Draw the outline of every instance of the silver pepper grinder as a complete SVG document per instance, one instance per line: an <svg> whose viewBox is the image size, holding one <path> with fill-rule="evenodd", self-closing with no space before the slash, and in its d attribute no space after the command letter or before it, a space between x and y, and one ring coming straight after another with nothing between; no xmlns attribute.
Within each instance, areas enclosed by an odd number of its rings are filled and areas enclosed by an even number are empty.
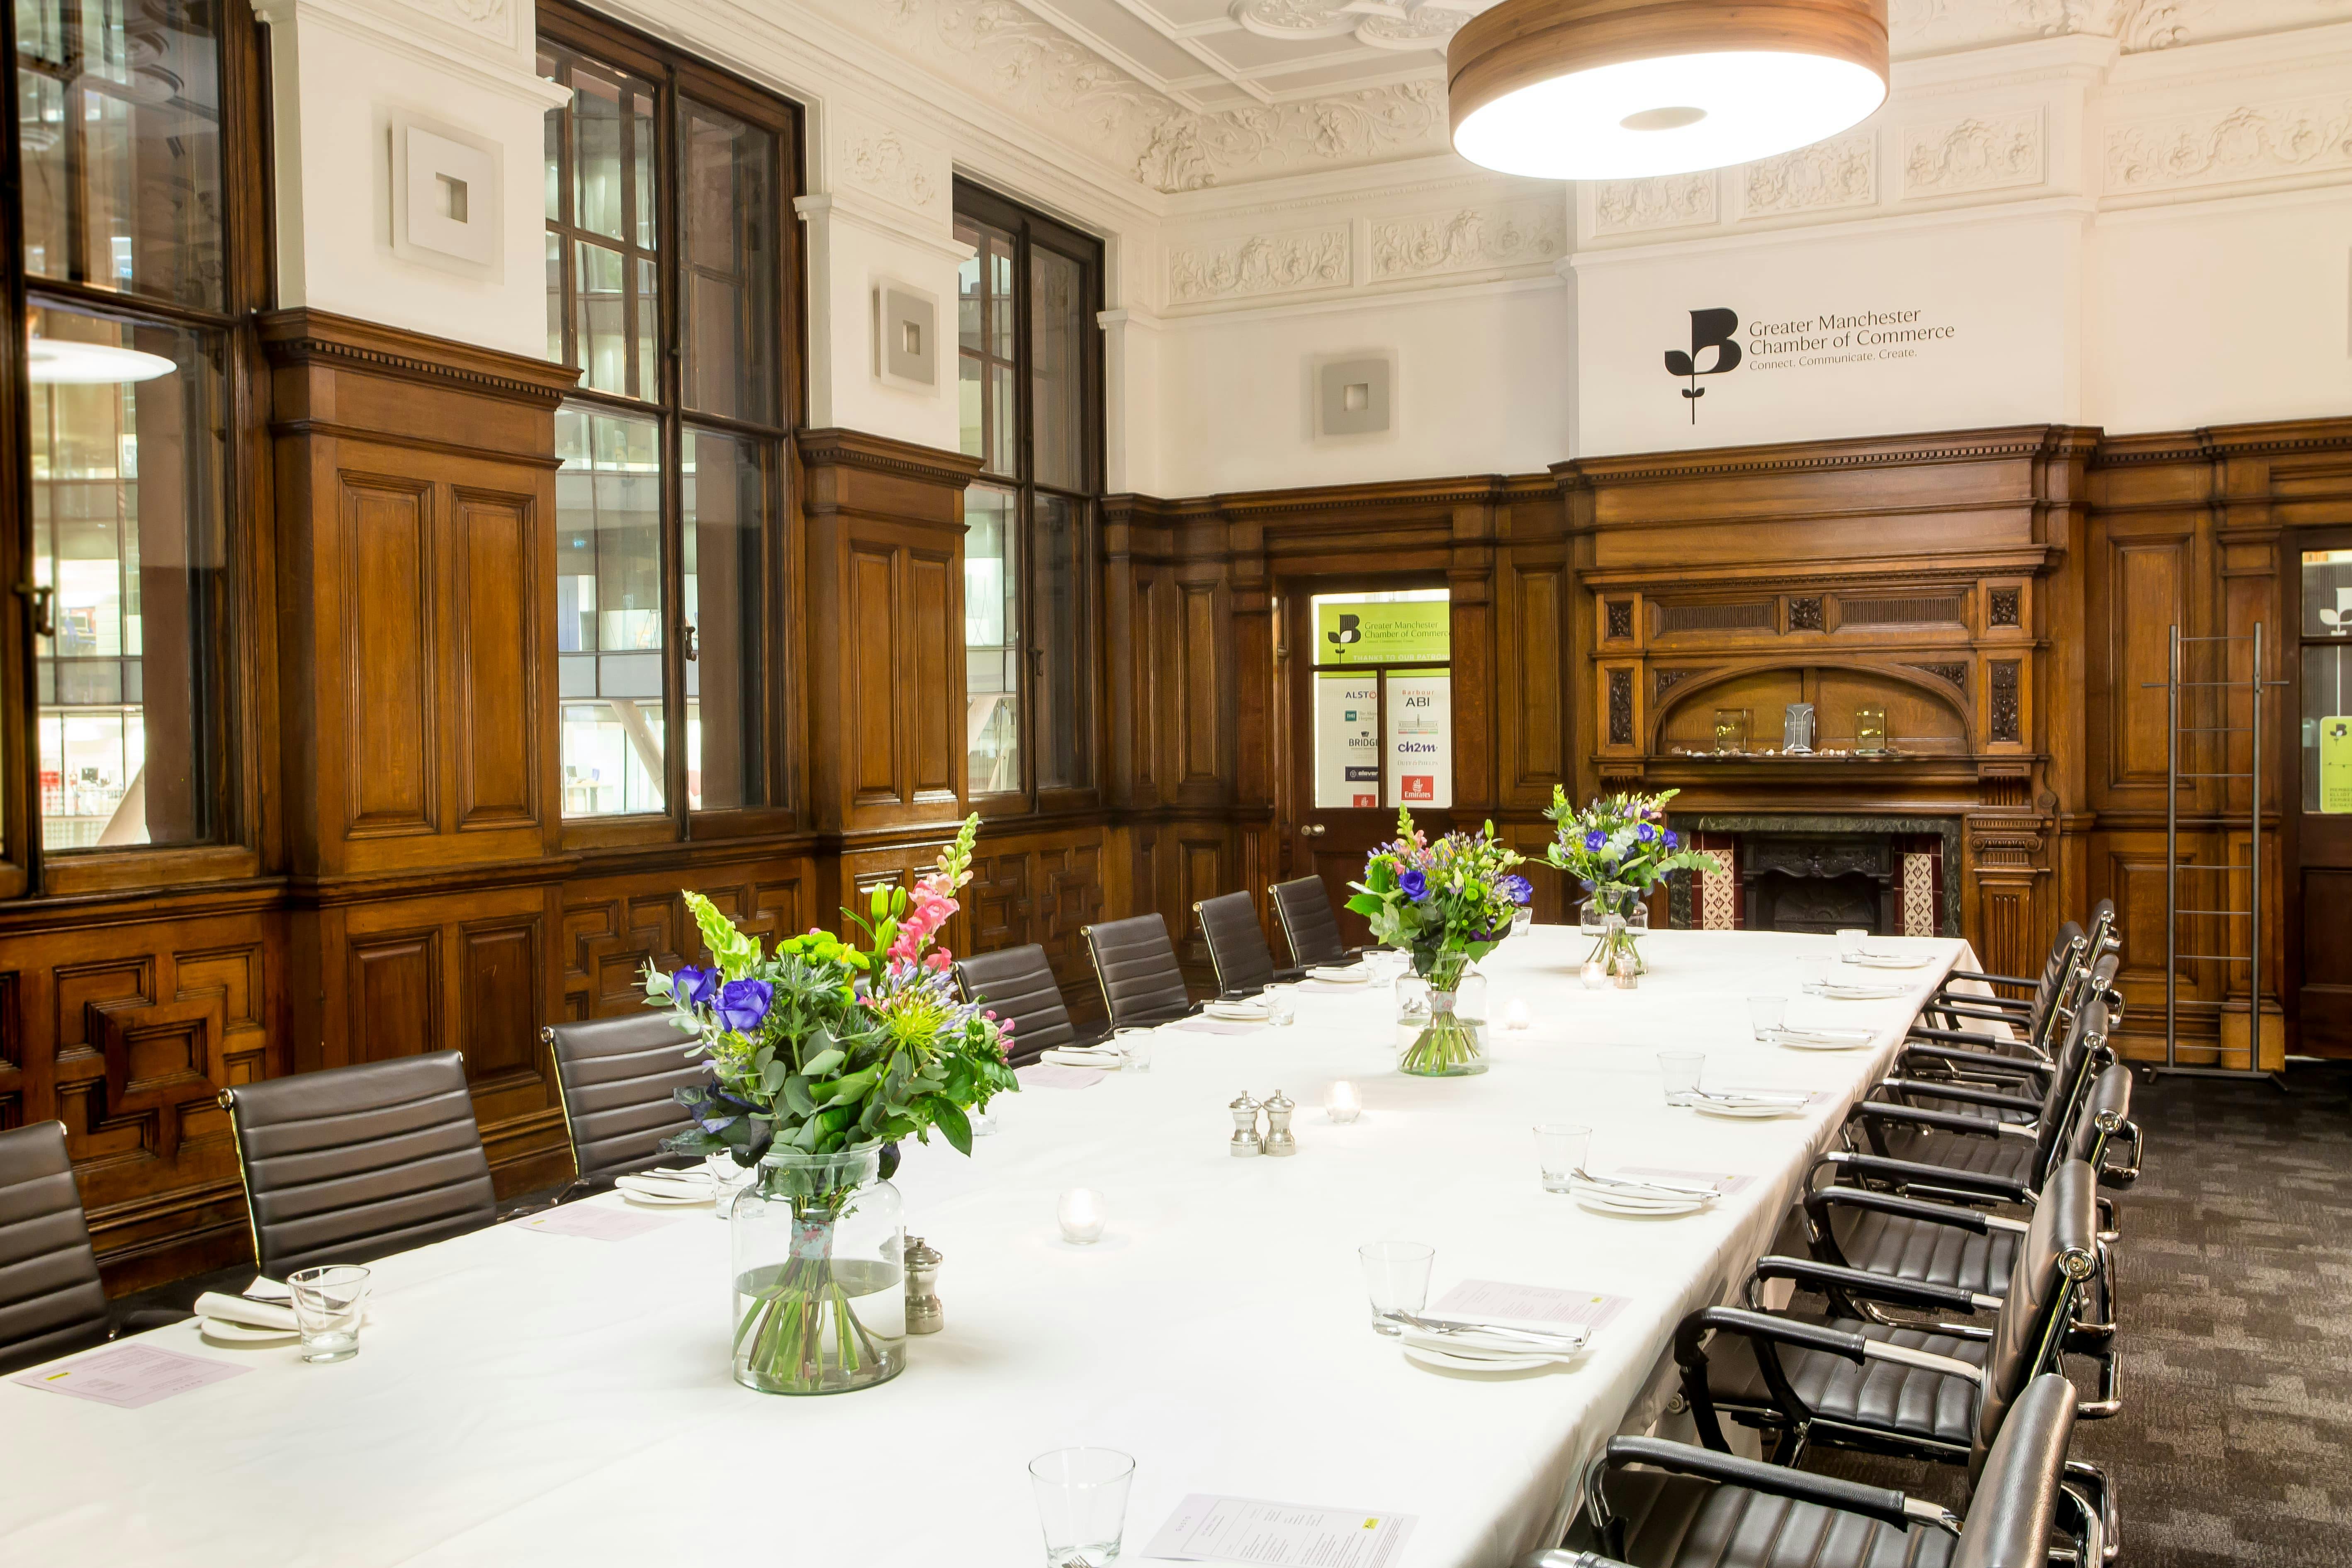
<svg viewBox="0 0 2352 1568"><path fill-rule="evenodd" d="M1294 1156L1297 1151L1297 1143L1290 1124L1297 1104L1277 1089L1273 1097L1263 1103L1267 1125L1263 1152L1269 1157Z"/></svg>
<svg viewBox="0 0 2352 1568"><path fill-rule="evenodd" d="M1260 1103L1245 1090L1229 1105L1234 1125L1228 1152L1234 1157L1255 1157L1265 1152L1257 1126Z"/></svg>
<svg viewBox="0 0 2352 1568"><path fill-rule="evenodd" d="M919 1237L906 1237L903 1257L906 1278L906 1332L911 1335L935 1333L943 1330L942 1306L936 1293L936 1276L944 1257Z"/></svg>

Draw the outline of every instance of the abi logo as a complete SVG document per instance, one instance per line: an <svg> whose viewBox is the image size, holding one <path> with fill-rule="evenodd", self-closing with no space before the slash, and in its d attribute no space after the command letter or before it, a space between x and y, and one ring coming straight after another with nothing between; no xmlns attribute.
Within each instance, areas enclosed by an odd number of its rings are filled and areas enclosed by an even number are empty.
<svg viewBox="0 0 2352 1568"><path fill-rule="evenodd" d="M1328 641L1336 646L1344 647L1361 642L1360 617L1356 615L1341 613L1338 629L1325 634Z"/></svg>
<svg viewBox="0 0 2352 1568"><path fill-rule="evenodd" d="M1696 400L1705 395L1706 389L1697 384L1699 377L1727 373L1736 368L1741 361L1741 351L1735 338L1740 324L1737 314L1727 308L1691 310L1691 346L1689 352L1669 351L1664 353L1664 364L1670 374L1691 383L1680 395L1689 402L1692 424L1696 423ZM1703 369L1698 360L1710 349L1715 351L1714 363Z"/></svg>

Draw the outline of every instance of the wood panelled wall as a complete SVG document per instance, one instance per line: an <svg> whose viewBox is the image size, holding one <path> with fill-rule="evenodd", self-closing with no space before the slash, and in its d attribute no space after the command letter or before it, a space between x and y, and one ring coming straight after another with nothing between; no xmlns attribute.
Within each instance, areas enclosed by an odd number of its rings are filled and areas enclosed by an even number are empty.
<svg viewBox="0 0 2352 1568"><path fill-rule="evenodd" d="M825 922L866 889L920 874L964 811L961 457L842 431L803 432L794 442L782 696L786 797L757 812L622 826L562 820L555 716L553 415L569 371L304 310L260 321L269 377L270 505L238 582L249 629L235 842L217 851L111 857L63 868L39 896L0 904L0 1124L63 1120L110 1282L121 1289L236 1260L247 1246L232 1148L214 1096L224 1084L444 1047L462 1049L502 1188L554 1182L570 1168L541 1026L638 1006L638 971L700 954L678 892L694 887L765 938ZM1454 822L1489 817L1524 852L1539 853L1554 784L1581 795L1654 755L1612 738L1609 669L1647 673L1630 689L1650 705L1672 637L1615 637L1611 602L1706 598L1742 573L1785 599L1931 583L1969 595L1971 619L1936 663L1964 662L1970 761L1921 771L1903 788L1967 818L1969 933L1996 964L2022 964L2049 921L2109 893L2124 907L2137 1047L2160 999L2162 746L2162 628L2284 622L2295 527L2352 521L2352 421L2117 440L2056 427L1564 464L1551 473L1105 503L1100 530L1097 797L1079 809L989 819L953 944L961 952L1041 942L1081 1017L1100 1016L1081 931L1096 920L1156 910L1205 989L1192 903L1317 866L1302 838L1289 616L1307 594L1409 578L1452 591L1455 759ZM2020 665L2016 740L1993 743L1987 661ZM2200 1030L2218 1037L2231 994L2219 975L2186 974ZM1537 875L1539 918L1567 913L1559 878Z"/></svg>

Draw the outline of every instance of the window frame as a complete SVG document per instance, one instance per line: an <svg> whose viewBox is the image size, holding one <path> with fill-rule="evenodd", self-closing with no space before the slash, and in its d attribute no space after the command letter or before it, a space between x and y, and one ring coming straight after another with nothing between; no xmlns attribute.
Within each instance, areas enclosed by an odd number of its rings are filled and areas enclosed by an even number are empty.
<svg viewBox="0 0 2352 1568"><path fill-rule="evenodd" d="M662 457L660 550L663 615L664 805L658 812L573 816L558 815L566 850L774 836L801 830L805 801L804 632L791 595L803 553L803 480L795 453L806 410L805 253L795 203L805 191L804 110L799 102L677 47L561 0L541 0L533 47L580 55L642 78L656 86L656 395L649 400L579 386L566 395L562 406L650 420L658 426ZM695 428L742 441L759 451L764 497L759 584L766 608L759 626L763 804L747 806L694 809L687 791L687 612L684 591L684 439ZM776 188L768 232L775 292L766 341L778 364L772 424L688 408L680 284L690 268L683 249L681 137L688 99L738 119L774 139ZM562 328L568 363L578 364L574 229L542 221L541 233L564 235ZM562 140L563 202L573 200L572 139ZM551 721L562 727L563 704L560 700Z"/></svg>
<svg viewBox="0 0 2352 1568"><path fill-rule="evenodd" d="M0 896L79 896L259 876L265 811L258 749L250 738L268 729L277 709L266 663L273 647L264 540L272 512L266 425L268 374L254 320L274 299L265 42L248 0L218 0L222 289L217 310L187 306L165 298L28 274L21 200L0 215L0 294L16 324L46 304L113 321L174 326L218 335L223 352L216 409L225 434L219 496L223 561L206 667L196 674L209 692L211 834L197 843L45 851L39 829L38 689L28 366L21 324L10 330L0 355L0 480L11 503L0 519L0 553L10 591L0 595L0 667L13 658L16 668L0 683ZM0 104L12 126L21 123L14 7L0 18L0 45L10 60ZM0 179L23 191L21 140L12 129L0 162Z"/></svg>
<svg viewBox="0 0 2352 1568"><path fill-rule="evenodd" d="M1021 689L1016 708L1020 726L1021 784L1019 790L969 795L971 808L991 817L1096 809L1104 799L1101 644L1100 529L1106 468L1105 353L1098 318L1104 307L1105 247L1099 239L1056 221L992 190L959 176L953 181L952 216L1008 232L1013 239L1015 475L1000 475L982 468L971 485L1008 491L1014 497ZM1040 563L1036 519L1040 494L1068 501L1075 518L1081 600L1077 616L1080 733L1074 739L1073 752L1083 759L1087 782L1074 786L1039 784L1038 694L1045 649L1038 639ZM1040 247L1078 266L1084 281L1084 319L1079 356L1082 486L1078 490L1036 480L1032 255ZM960 387L963 355L959 330L955 378ZM969 686L962 711L969 713Z"/></svg>

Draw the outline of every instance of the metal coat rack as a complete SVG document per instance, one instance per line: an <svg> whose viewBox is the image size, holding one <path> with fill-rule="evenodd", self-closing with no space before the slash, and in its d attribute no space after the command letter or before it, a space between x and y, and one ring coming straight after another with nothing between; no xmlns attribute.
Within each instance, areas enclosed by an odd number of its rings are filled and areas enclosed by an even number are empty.
<svg viewBox="0 0 2352 1568"><path fill-rule="evenodd" d="M2166 1074L2231 1079L2275 1079L2277 1074L2261 1068L2263 933L2263 700L2266 689L2288 682L2263 679L2264 626L2256 621L2248 636L2183 637L2177 623L2170 627L2167 681L2160 683L2168 693L2168 763L2167 767L2165 1061L2158 1070ZM2248 1065L2244 1068L2180 1064L2178 1054L2179 988L2178 963L2183 960L2248 967ZM2224 809L2220 864L2183 861L2180 844L2179 796L2182 781L2222 781L2226 806L2227 781L2242 780L2249 784L2247 816L2249 856L2245 864L2231 863ZM2231 644L2252 644L2251 673L2244 681L2184 679L2184 649L2191 645L2214 645L2225 655ZM2183 692L2243 689L2250 699L2248 724L2183 724ZM2246 931L2245 952L2181 952L2179 921L2185 917L2217 921L2220 948L2235 949L2234 931ZM2221 771L2183 770L2185 735L2219 735ZM2182 908L2179 879L2184 872L2214 878L2198 888L2199 907ZM2248 771L2229 770L2229 736L2249 736ZM2244 887L2245 907L2237 905L2237 889ZM2219 705L2228 718L2226 694Z"/></svg>

